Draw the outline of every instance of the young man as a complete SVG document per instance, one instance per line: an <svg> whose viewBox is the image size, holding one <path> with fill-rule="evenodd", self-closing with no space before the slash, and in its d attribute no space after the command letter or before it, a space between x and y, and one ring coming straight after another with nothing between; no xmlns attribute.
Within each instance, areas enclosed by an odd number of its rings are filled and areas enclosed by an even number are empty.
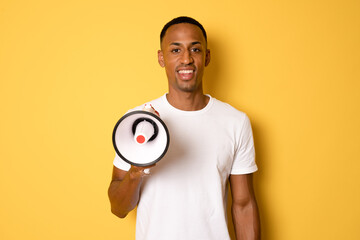
<svg viewBox="0 0 360 240"><path fill-rule="evenodd" d="M221 240L230 239L227 227L226 213L227 191L227 183L230 182L233 200L232 215L237 239L260 239L259 215L252 184L252 173L257 171L251 126L247 116L229 105L203 93L202 83L203 71L210 61L210 52L207 48L207 35L202 25L192 18L179 17L166 24L161 33L161 48L158 52L158 63L165 69L168 80L169 92L156 100L149 102L159 113L169 130L171 138L169 149L165 157L154 166L146 167L151 169L151 175L147 176L143 167L131 166L116 156L114 161L113 176L108 192L113 213L122 218L137 206L136 239L163 240Z"/></svg>

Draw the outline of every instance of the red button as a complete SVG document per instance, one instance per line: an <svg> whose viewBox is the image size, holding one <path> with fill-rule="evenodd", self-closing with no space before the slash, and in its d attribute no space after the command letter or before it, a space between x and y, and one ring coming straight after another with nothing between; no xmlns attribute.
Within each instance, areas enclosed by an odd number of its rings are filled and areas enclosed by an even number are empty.
<svg viewBox="0 0 360 240"><path fill-rule="evenodd" d="M143 135L139 135L138 137L137 135L136 141L141 144L145 142L145 137Z"/></svg>

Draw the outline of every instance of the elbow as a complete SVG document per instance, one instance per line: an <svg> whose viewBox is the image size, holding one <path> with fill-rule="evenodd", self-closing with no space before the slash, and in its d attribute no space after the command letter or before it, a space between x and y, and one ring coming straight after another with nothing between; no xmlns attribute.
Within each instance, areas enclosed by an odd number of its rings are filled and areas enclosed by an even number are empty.
<svg viewBox="0 0 360 240"><path fill-rule="evenodd" d="M233 199L232 206L233 209L243 209L247 207L253 203L253 199L249 196L248 197L244 197L239 199Z"/></svg>
<svg viewBox="0 0 360 240"><path fill-rule="evenodd" d="M252 198L243 198L245 199L240 199L233 201L231 208L232 212L232 214L236 215L239 214L243 214L251 212L256 212L258 211L257 208L256 200Z"/></svg>
<svg viewBox="0 0 360 240"><path fill-rule="evenodd" d="M112 208L111 207L111 212L116 216L122 219L126 217L128 213L124 213L116 209Z"/></svg>

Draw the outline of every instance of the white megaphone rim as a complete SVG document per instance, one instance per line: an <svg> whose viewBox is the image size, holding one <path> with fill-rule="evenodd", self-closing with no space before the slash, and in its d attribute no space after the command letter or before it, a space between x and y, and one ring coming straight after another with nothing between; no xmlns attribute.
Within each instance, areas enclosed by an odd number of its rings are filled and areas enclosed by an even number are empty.
<svg viewBox="0 0 360 240"><path fill-rule="evenodd" d="M147 111L141 110L135 110L137 111L132 111L127 113L119 119L114 128L112 136L112 140L114 148L119 157L129 164L136 166L144 167L147 166L152 165L159 161L163 158L167 151L168 150L170 141L169 132L166 125L165 124L162 119L161 119L155 114ZM116 134L118 127L125 118L135 114L140 114L144 115L144 114L156 119L162 126L165 131L167 140L166 145L162 153L159 157L152 161L147 163L141 164L142 163L137 163L126 158L119 150L116 144Z"/></svg>

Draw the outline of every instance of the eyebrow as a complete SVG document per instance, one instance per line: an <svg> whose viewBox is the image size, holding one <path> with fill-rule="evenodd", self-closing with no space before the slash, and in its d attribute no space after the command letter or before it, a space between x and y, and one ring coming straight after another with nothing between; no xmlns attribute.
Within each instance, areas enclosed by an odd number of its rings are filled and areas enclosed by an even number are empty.
<svg viewBox="0 0 360 240"><path fill-rule="evenodd" d="M182 44L177 42L173 42L169 44L172 45L179 46ZM196 42L191 42L191 46L192 45L200 44L201 46L201 42L199 41L194 41Z"/></svg>

